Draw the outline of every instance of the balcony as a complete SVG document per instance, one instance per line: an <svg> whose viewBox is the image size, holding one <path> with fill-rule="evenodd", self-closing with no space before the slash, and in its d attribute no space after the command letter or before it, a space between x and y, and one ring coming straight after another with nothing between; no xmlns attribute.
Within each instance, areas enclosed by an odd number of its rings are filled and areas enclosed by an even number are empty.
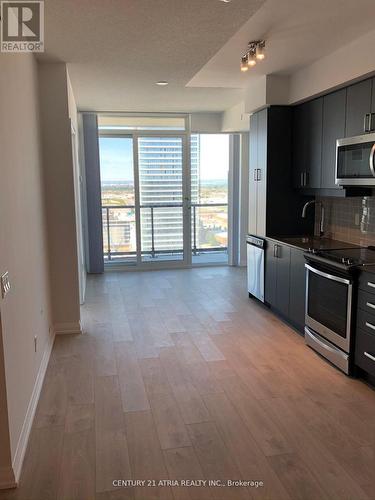
<svg viewBox="0 0 375 500"><path fill-rule="evenodd" d="M140 206L141 257L143 262L149 262L172 260L183 260L183 212L181 203L167 204L144 204ZM228 205L223 203L192 203L191 208L191 222L192 260L194 264L205 263L227 263L227 249ZM103 251L105 262L137 263L136 233L136 214L134 205L102 205L103 233Z"/></svg>

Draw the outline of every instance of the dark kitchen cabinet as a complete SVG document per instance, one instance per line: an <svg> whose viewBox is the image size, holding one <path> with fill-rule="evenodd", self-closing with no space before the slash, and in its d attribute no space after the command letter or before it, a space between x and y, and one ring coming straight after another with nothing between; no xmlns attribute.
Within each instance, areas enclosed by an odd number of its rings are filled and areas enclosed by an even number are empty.
<svg viewBox="0 0 375 500"><path fill-rule="evenodd" d="M323 104L323 97L294 107L293 116L293 172L294 186L298 188L321 188L321 170L322 136Z"/></svg>
<svg viewBox="0 0 375 500"><path fill-rule="evenodd" d="M346 127L345 136L350 137L360 135L370 131L370 121L371 116L373 79L369 79L350 86L347 89L346 114Z"/></svg>
<svg viewBox="0 0 375 500"><path fill-rule="evenodd" d="M312 231L311 222L301 219L300 214L305 201L300 194L293 189L291 182L291 135L292 109L287 106L272 106L253 114L250 119L249 184L249 233L257 236L264 237L268 235L279 234L285 235L302 234Z"/></svg>
<svg viewBox="0 0 375 500"><path fill-rule="evenodd" d="M267 240L267 244L265 256L265 300L268 305L277 312L303 334L305 322L305 266L304 251L302 250L285 245L273 240Z"/></svg>
<svg viewBox="0 0 375 500"><path fill-rule="evenodd" d="M321 187L328 189L341 189L335 184L336 166L336 140L345 137L345 121L346 99L346 88L330 94L323 98L323 119L322 142L322 164Z"/></svg>
<svg viewBox="0 0 375 500"><path fill-rule="evenodd" d="M283 316L288 317L289 315L289 300L290 278L290 269L291 247L284 245L278 245L277 250L276 259L277 257L276 276L276 308Z"/></svg>
<svg viewBox="0 0 375 500"><path fill-rule="evenodd" d="M298 105L293 110L293 151L292 155L293 165L293 184L295 188L304 188L306 171L306 136L304 133L306 109L305 105Z"/></svg>
<svg viewBox="0 0 375 500"><path fill-rule="evenodd" d="M321 98L305 103L307 109L307 115L306 130L307 136L306 140L307 156L307 176L306 183L309 188L320 188L321 184L321 164L322 142L322 137L323 99Z"/></svg>
<svg viewBox="0 0 375 500"><path fill-rule="evenodd" d="M295 248L291 248L290 271L290 283L289 306L289 315L291 323L300 331L303 332L305 323L305 302L306 280L305 264L304 251Z"/></svg>
<svg viewBox="0 0 375 500"><path fill-rule="evenodd" d="M265 299L268 304L275 309L285 317L287 318L289 314L289 298L290 276L290 252L291 250L289 246L276 243L271 240L267 241L265 275Z"/></svg>
<svg viewBox="0 0 375 500"><path fill-rule="evenodd" d="M258 186L257 181L258 151L257 143L258 139L258 114L254 113L250 118L249 154L249 219L248 228L250 234L257 235L257 225L258 219L257 215L258 209Z"/></svg>
<svg viewBox="0 0 375 500"><path fill-rule="evenodd" d="M261 111L252 115L250 119L250 128L249 177L249 211L250 215L249 220L249 233L259 236L265 236L266 232L266 204L267 156L267 108Z"/></svg>
<svg viewBox="0 0 375 500"><path fill-rule="evenodd" d="M371 377L373 377L372 381L375 382L375 308L375 274L370 272L361 272L359 276L358 287L359 288L357 301L355 341L355 365L360 368Z"/></svg>
<svg viewBox="0 0 375 500"><path fill-rule="evenodd" d="M267 243L265 253L265 301L270 305L276 307L276 291L277 261L276 254L277 248L277 244L271 240L267 240Z"/></svg>

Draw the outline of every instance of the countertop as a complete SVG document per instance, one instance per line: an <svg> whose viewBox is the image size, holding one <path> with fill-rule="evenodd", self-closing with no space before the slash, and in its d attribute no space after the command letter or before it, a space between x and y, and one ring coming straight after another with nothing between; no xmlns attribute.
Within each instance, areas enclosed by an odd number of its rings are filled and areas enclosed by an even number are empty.
<svg viewBox="0 0 375 500"><path fill-rule="evenodd" d="M266 238L301 250L307 250L313 248L319 250L332 250L337 249L356 248L360 246L352 244L332 239L321 237L301 236L289 237L275 236Z"/></svg>

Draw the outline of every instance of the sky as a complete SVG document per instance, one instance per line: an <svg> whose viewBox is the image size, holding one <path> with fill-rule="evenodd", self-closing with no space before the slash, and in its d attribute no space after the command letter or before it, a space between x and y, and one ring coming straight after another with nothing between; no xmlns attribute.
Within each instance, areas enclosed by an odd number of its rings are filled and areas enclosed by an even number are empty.
<svg viewBox="0 0 375 500"><path fill-rule="evenodd" d="M133 163L132 138L102 138L99 139L99 144L101 171L101 181L133 181ZM227 179L229 164L229 135L225 134L201 134L200 166L201 180L210 180Z"/></svg>

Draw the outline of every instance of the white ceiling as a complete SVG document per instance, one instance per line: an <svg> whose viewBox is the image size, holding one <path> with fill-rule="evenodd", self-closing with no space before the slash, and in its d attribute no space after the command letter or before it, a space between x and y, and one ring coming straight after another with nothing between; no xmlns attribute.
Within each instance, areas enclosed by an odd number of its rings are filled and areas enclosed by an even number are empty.
<svg viewBox="0 0 375 500"><path fill-rule="evenodd" d="M186 87L187 83L260 6L265 0L235 0L231 3L225 3L218 0L46 0L45 5L45 28L46 52L38 59L47 60L57 60L67 62L74 92L79 108L109 111L123 110L134 111L169 111L222 110L238 102L241 97L241 91L230 89L199 89ZM154 82L166 79L170 84L166 87L157 87Z"/></svg>
<svg viewBox="0 0 375 500"><path fill-rule="evenodd" d="M273 73L288 74L344 45L373 28L375 0L231 0L230 4L217 0L46 0L45 8L46 52L38 57L42 60L55 60L67 62L75 96L79 109L109 111L221 111L240 101L253 76ZM245 74L239 71L240 57L249 40L266 37L267 42L267 59ZM157 80L168 80L167 88L154 85Z"/></svg>

